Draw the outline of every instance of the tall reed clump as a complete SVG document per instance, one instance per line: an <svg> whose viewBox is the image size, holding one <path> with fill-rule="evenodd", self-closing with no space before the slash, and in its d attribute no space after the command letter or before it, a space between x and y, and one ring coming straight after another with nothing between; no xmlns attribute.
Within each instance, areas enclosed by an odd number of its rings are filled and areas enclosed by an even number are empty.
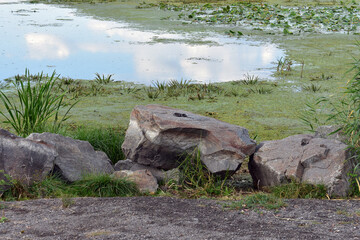
<svg viewBox="0 0 360 240"><path fill-rule="evenodd" d="M360 117L360 59L354 58L354 62L352 63L352 67L348 72L354 73L353 77L347 82L342 99L330 99L322 97L313 105L307 104L310 111L310 113L300 118L314 130L315 125L330 124L338 125L340 127L332 133L340 132L346 136L348 145L351 153L351 158L347 160L353 162L353 171L349 174L351 178L352 195L360 195ZM318 109L323 109L324 105L329 108L330 108L331 112L327 114L327 118L323 121L317 116ZM360 48L360 43L357 43L358 47Z"/></svg>
<svg viewBox="0 0 360 240"><path fill-rule="evenodd" d="M354 76L348 81L347 86L345 91L346 95L346 99L342 103L346 108L341 112L339 112L339 116L341 120L343 120L341 131L348 136L349 145L353 155L354 161L354 166L352 174L351 172L353 190L353 194L360 195L360 136L360 59L354 59L353 66L350 70L355 72ZM360 47L360 43L358 43L358 47Z"/></svg>
<svg viewBox="0 0 360 240"><path fill-rule="evenodd" d="M6 120L3 122L9 124L13 127L17 134L24 137L33 132L41 132L51 119L53 120L51 128L53 132L57 132L64 121L68 119L68 113L76 103L73 104L67 109L62 117L60 117L60 111L64 106L64 94L60 95L56 94L54 86L58 78L55 72L49 77L43 75L43 73L38 74L36 83L32 83L32 79L28 69L22 79L17 75L12 83L15 89L15 98L7 96L4 92L0 90L0 98L5 107L5 111L0 111L0 113Z"/></svg>

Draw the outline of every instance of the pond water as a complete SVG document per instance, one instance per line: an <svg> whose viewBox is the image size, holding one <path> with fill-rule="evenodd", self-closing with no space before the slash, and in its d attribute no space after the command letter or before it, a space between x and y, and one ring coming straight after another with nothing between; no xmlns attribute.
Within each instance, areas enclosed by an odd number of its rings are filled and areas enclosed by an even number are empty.
<svg viewBox="0 0 360 240"><path fill-rule="evenodd" d="M205 82L220 82L243 79L245 74L255 75L261 78L270 79L273 72L275 61L284 56L284 51L279 48L275 44L252 41L242 38L234 38L212 32L201 32L195 33L139 30L129 23L120 21L101 20L79 13L76 9L68 7L0 0L0 30L2 34L0 44L0 80L23 73L27 67L31 73L43 72L51 74L54 70L62 76L83 79L94 79L95 73L106 74L114 74L113 79L149 84L153 81L165 81L171 79L184 79Z"/></svg>

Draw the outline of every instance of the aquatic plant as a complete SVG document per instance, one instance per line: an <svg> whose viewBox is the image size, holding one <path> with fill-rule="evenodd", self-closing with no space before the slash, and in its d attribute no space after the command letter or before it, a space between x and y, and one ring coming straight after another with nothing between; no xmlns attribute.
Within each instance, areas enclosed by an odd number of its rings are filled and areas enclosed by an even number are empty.
<svg viewBox="0 0 360 240"><path fill-rule="evenodd" d="M259 77L255 75L251 75L247 73L247 74L244 75L244 79L239 82L243 84L246 85L255 85L259 83Z"/></svg>
<svg viewBox="0 0 360 240"><path fill-rule="evenodd" d="M98 74L100 73L95 73L96 77L95 78L95 82L99 84L110 84L108 83L115 81L112 78L113 74L108 74L106 77L103 73L103 75Z"/></svg>
<svg viewBox="0 0 360 240"><path fill-rule="evenodd" d="M65 106L64 99L64 95L58 95L54 90L54 88L57 78L55 71L53 73L50 77L45 77L42 73L38 74L37 81L34 85L31 83L32 79L27 69L24 76L24 80L15 80L12 82L16 92L15 98L7 96L4 92L0 90L0 98L5 107L6 112L0 111L0 113L6 120L3 122L10 124L19 135L26 136L31 133L41 131L51 118L53 120L52 127L52 131L57 132L64 121L65 121L69 118L68 113L77 102L71 104L62 117L60 117L60 110Z"/></svg>
<svg viewBox="0 0 360 240"><path fill-rule="evenodd" d="M291 7L276 5L272 5L265 3L254 3L241 1L230 5L216 6L205 4L191 4L179 6L174 4L164 4L166 3L147 5L147 7L159 7L159 9L166 11L175 11L179 12L178 17L188 24L200 22L210 24L218 23L235 25L250 29L264 30L272 32L281 32L286 35L293 34L298 34L304 32L336 32L347 33L351 32L356 33L360 25L360 11L357 3L351 3L338 6L291 6ZM237 32L233 30L227 30L226 34L239 37L243 32Z"/></svg>
<svg viewBox="0 0 360 240"><path fill-rule="evenodd" d="M173 79L169 81L168 85L171 89L172 88L187 89L191 87L193 83L193 81L191 80L181 79L180 81L175 79Z"/></svg>
<svg viewBox="0 0 360 240"><path fill-rule="evenodd" d="M145 92L148 98L154 100L158 98L161 92L159 90L155 89L154 88L150 86L151 87L144 88L144 92Z"/></svg>
<svg viewBox="0 0 360 240"><path fill-rule="evenodd" d="M161 82L157 80L156 81L152 81L152 85L158 90L161 91L165 91L165 90L168 86L166 82L164 81L165 82Z"/></svg>
<svg viewBox="0 0 360 240"><path fill-rule="evenodd" d="M315 84L311 83L310 85L306 85L302 87L303 92L304 91L312 92L316 93L314 92L319 92L321 90L321 86L319 86Z"/></svg>
<svg viewBox="0 0 360 240"><path fill-rule="evenodd" d="M63 77L59 79L60 82L65 85L70 85L76 82L75 81L75 80L69 77Z"/></svg>
<svg viewBox="0 0 360 240"><path fill-rule="evenodd" d="M273 92L274 91L270 88L262 87L252 87L254 88L249 88L248 91L249 93L264 94L269 94Z"/></svg>
<svg viewBox="0 0 360 240"><path fill-rule="evenodd" d="M285 75L289 74L292 70L292 67L293 63L291 59L281 57L281 58L277 60L277 70L276 68L277 73L281 75Z"/></svg>
<svg viewBox="0 0 360 240"><path fill-rule="evenodd" d="M322 72L321 76L312 77L310 80L311 81L324 81L332 79L334 77L331 75L326 75L323 73Z"/></svg>
<svg viewBox="0 0 360 240"><path fill-rule="evenodd" d="M97 96L99 94L103 93L105 91L104 87L100 84L101 85L94 83L92 80L90 88L91 92L91 93L93 96Z"/></svg>

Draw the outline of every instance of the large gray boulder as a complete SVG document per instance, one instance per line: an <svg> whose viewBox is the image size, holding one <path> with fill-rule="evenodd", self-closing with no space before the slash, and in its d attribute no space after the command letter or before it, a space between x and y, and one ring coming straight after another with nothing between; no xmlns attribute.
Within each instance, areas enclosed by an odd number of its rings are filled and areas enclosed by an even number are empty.
<svg viewBox="0 0 360 240"><path fill-rule="evenodd" d="M19 182L24 185L29 185L36 181L41 181L53 170L54 162L57 156L57 153L54 147L44 142L38 142L19 137L3 129L0 129L0 180L3 180L8 183L9 177ZM0 186L1 190L3 191L10 187L9 183L4 185Z"/></svg>
<svg viewBox="0 0 360 240"><path fill-rule="evenodd" d="M352 167L352 162L348 160L349 156L347 145L339 141L332 139L317 138L312 135L294 135L281 140L271 141L267 141L260 143L254 155L250 157L249 165L249 169L252 176L255 187L272 186L287 183L292 180L313 184L324 184L328 189L329 196L346 196L349 190L349 179L348 174Z"/></svg>
<svg viewBox="0 0 360 240"><path fill-rule="evenodd" d="M67 181L72 182L79 180L86 174L110 174L114 172L111 162L105 153L100 151L95 151L89 142L74 139L60 135L51 133L33 133L26 138L28 139L54 146L58 155L54 162L55 166L54 168L56 172L60 174L63 179Z"/></svg>
<svg viewBox="0 0 360 240"><path fill-rule="evenodd" d="M248 131L244 128L220 121L215 119L194 114L190 112L159 105L149 105L145 106L136 106L131 113L129 126L122 148L127 158L140 164L162 169L167 170L177 167L179 163L178 161L186 153L191 154L197 147L201 154L201 159L211 173L234 173L241 165L245 157L252 154L255 150L256 144L249 136Z"/></svg>

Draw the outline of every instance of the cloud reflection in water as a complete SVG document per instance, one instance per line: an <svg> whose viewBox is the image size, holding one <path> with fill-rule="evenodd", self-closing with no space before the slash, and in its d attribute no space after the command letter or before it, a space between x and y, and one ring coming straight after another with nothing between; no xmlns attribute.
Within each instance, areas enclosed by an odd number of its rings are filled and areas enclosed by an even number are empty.
<svg viewBox="0 0 360 240"><path fill-rule="evenodd" d="M270 78L271 72L267 68L275 67L271 64L285 53L272 44L267 44L226 37L212 33L205 33L180 34L156 31L145 31L132 28L127 23L96 20L90 17L76 15L73 9L63 8L41 4L33 4L21 3L5 5L8 9L4 10L4 5L0 5L0 26L4 26L4 45L0 44L0 63L6 70L0 73L0 78L6 78L23 72L25 68L29 68L32 72L51 70L46 66L55 66L56 71L63 76L69 76L74 78L93 79L95 71L101 74L114 74L115 79L138 82L149 84L153 80L165 81L171 79L189 79L207 82L229 81L241 79L245 73L258 75L265 78ZM37 10L28 12L29 16L21 16L11 13L23 9L33 9ZM43 22L52 23L61 23L61 28L54 24L44 25ZM70 19L73 21L66 21L61 19Z"/></svg>
<svg viewBox="0 0 360 240"><path fill-rule="evenodd" d="M29 58L38 60L49 59L64 59L70 56L70 51L66 44L56 36L47 34L32 33L30 34L26 34L25 37L26 42L29 53Z"/></svg>

